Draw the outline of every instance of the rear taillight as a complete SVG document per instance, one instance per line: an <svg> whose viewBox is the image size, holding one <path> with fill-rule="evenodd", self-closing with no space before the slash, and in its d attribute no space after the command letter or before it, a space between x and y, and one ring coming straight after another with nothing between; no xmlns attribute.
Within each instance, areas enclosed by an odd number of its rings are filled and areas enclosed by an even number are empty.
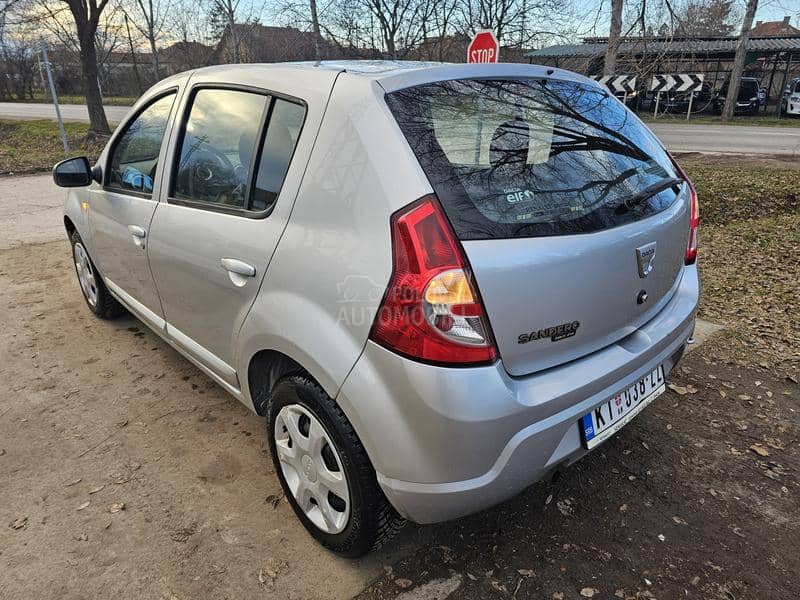
<svg viewBox="0 0 800 600"><path fill-rule="evenodd" d="M672 156L670 156L674 167L682 180L688 185L690 192L690 219L689 236L685 256L685 264L690 265L696 263L698 244L698 233L700 222L699 206L696 188L683 169L678 164Z"/></svg>
<svg viewBox="0 0 800 600"><path fill-rule="evenodd" d="M443 364L479 364L495 361L497 354L483 306L466 260L436 197L432 195L422 198L392 216L391 223L393 250L393 273L370 335L372 340L391 350L422 361Z"/></svg>

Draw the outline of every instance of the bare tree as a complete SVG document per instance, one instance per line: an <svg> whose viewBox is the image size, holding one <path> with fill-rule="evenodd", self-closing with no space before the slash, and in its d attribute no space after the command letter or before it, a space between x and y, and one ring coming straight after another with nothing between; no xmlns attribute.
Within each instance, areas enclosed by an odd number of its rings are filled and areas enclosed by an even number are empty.
<svg viewBox="0 0 800 600"><path fill-rule="evenodd" d="M38 11L36 17L42 25L68 46L75 45L78 52L81 71L81 87L87 107L90 121L90 133L104 135L111 134L103 106L99 82L100 70L98 66L97 35L102 16L108 4L108 0L42 0L37 6Z"/></svg>
<svg viewBox="0 0 800 600"><path fill-rule="evenodd" d="M619 49L622 26L622 20L623 0L611 0L611 14L609 34L606 51L603 71L603 75L614 75L616 69L617 57Z"/></svg>
<svg viewBox="0 0 800 600"><path fill-rule="evenodd" d="M366 8L378 23L384 49L390 59L397 59L422 39L421 23L419 15L426 0L362 0Z"/></svg>
<svg viewBox="0 0 800 600"><path fill-rule="evenodd" d="M124 19L127 37L128 38L130 54L131 54L132 68L133 69L137 87L139 94L142 94L144 90L139 73L137 62L137 54L134 47L134 43L129 24L129 19L127 14L124 14Z"/></svg>
<svg viewBox="0 0 800 600"><path fill-rule="evenodd" d="M686 37L727 36L731 34L735 28L731 21L741 19L741 14L736 14L733 0L689 0L678 13L677 17L679 24L675 34Z"/></svg>
<svg viewBox="0 0 800 600"><path fill-rule="evenodd" d="M722 120L730 120L733 118L746 56L746 47L753 21L758 5L758 0L748 0L746 7L744 19L738 42L732 69L725 102L722 115Z"/></svg>
<svg viewBox="0 0 800 600"><path fill-rule="evenodd" d="M225 25L225 30L228 34L232 52L232 62L236 64L241 63L241 50L239 44L238 34L236 22L236 13L239 6L240 0L212 0L212 10Z"/></svg>
<svg viewBox="0 0 800 600"><path fill-rule="evenodd" d="M95 36L101 16L109 0L59 0L66 3L74 20L79 44L83 91L88 111L90 123L90 131L96 134L105 135L110 134L110 129L103 106L101 93L98 81L99 74Z"/></svg>
<svg viewBox="0 0 800 600"><path fill-rule="evenodd" d="M150 48L153 73L154 82L160 81L160 70L158 50L157 46L160 38L168 15L171 7L169 0L136 0L136 7L141 19L133 19L134 26L147 41ZM126 15L126 27L127 25L127 13Z"/></svg>

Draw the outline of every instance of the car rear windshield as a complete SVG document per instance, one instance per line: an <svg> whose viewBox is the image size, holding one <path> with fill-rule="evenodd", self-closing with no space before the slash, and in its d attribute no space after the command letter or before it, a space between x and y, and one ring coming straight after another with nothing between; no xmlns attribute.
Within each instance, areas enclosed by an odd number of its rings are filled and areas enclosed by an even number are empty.
<svg viewBox="0 0 800 600"><path fill-rule="evenodd" d="M653 135L615 99L599 87L558 80L538 79L490 80L448 80L387 93L386 100L461 240L545 236L594 232L635 221L662 211L676 200L680 182L670 159Z"/></svg>
<svg viewBox="0 0 800 600"><path fill-rule="evenodd" d="M755 98L757 98L759 90L759 85L757 81L753 80L742 80L740 86L739 92L737 100L741 102L748 102Z"/></svg>

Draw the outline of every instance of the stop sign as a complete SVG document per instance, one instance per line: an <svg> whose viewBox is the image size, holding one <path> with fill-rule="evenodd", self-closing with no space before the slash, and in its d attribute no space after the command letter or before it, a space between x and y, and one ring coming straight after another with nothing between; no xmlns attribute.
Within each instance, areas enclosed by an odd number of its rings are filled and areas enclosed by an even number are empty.
<svg viewBox="0 0 800 600"><path fill-rule="evenodd" d="M467 63L494 63L498 62L499 54L499 45L494 33L490 30L477 32L468 46L467 59Z"/></svg>

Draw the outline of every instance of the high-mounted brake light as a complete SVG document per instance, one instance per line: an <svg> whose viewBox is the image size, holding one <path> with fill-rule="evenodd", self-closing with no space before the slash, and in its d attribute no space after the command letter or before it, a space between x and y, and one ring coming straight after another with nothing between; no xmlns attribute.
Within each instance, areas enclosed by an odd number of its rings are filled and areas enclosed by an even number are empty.
<svg viewBox="0 0 800 600"><path fill-rule="evenodd" d="M698 246L698 233L700 222L699 206L696 188L685 172L679 165L675 159L670 155L671 160L673 165L681 179L688 185L690 192L690 221L689 236L685 256L685 264L690 265L696 262Z"/></svg>
<svg viewBox="0 0 800 600"><path fill-rule="evenodd" d="M497 353L488 325L483 306L466 260L436 197L431 195L422 198L392 216L391 223L393 246L393 273L370 335L372 340L396 352L423 361L442 364L483 364L495 361Z"/></svg>

